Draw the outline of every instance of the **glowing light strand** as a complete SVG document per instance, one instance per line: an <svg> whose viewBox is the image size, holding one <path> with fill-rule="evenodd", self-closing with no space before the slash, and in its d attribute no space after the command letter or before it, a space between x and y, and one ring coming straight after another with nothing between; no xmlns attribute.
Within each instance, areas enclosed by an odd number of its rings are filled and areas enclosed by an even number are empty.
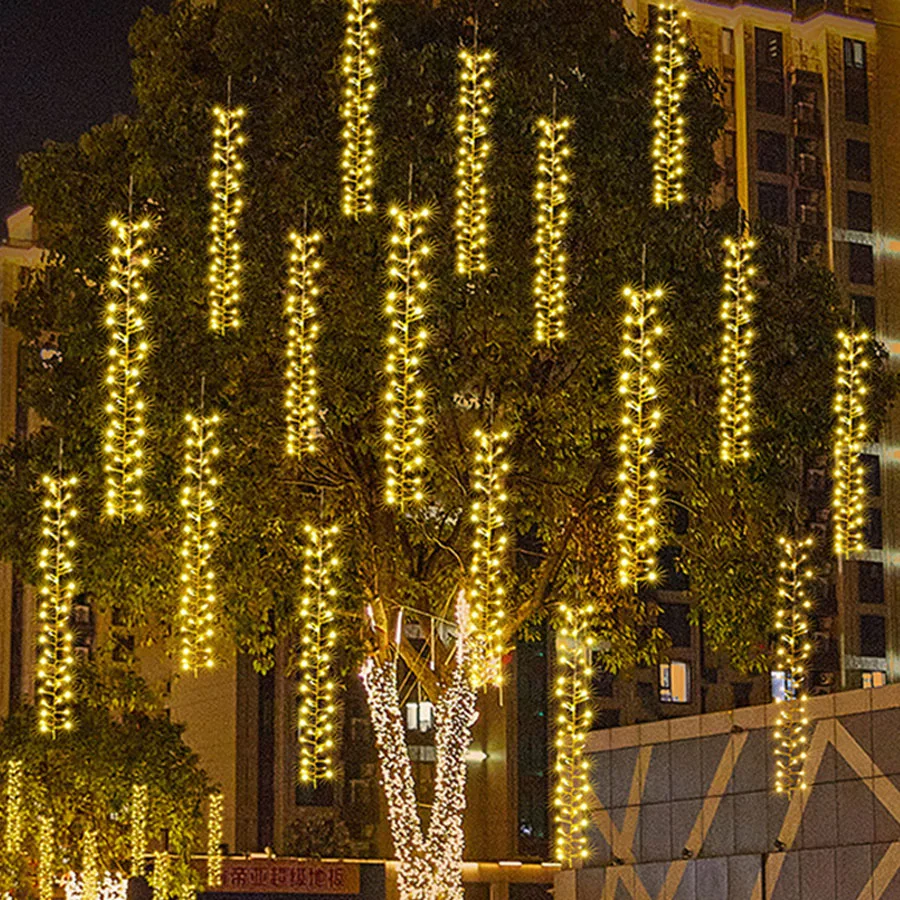
<svg viewBox="0 0 900 900"><path fill-rule="evenodd" d="M23 840L23 828L24 762L20 759L11 759L7 765L7 775L5 795L5 812L4 845L6 853L11 857L22 852Z"/></svg>
<svg viewBox="0 0 900 900"><path fill-rule="evenodd" d="M503 512L507 499L505 483L510 464L503 458L509 437L507 431L477 430L475 434L476 445L474 495L470 517L475 529L472 561L470 566L471 588L470 639L472 644L470 668L471 683L476 688L502 685L503 628L506 614L506 602L502 568L508 543Z"/></svg>
<svg viewBox="0 0 900 900"><path fill-rule="evenodd" d="M209 804L207 826L207 886L214 887L221 885L223 860L221 847L223 840L224 795L216 790L209 795Z"/></svg>
<svg viewBox="0 0 900 900"><path fill-rule="evenodd" d="M653 172L653 204L669 209L671 205L683 203L685 198L683 187L685 138L681 102L687 79L685 52L687 38L682 29L686 14L669 1L658 4L657 42L654 52L654 61L657 66L656 89L654 97L655 117L653 121L654 137L652 148Z"/></svg>
<svg viewBox="0 0 900 900"><path fill-rule="evenodd" d="M89 829L84 832L82 859L82 900L99 900L101 887L97 838L97 833L95 829Z"/></svg>
<svg viewBox="0 0 900 900"><path fill-rule="evenodd" d="M149 789L147 784L133 784L130 811L130 848L131 852L130 867L130 877L136 877L144 875L148 847L147 840L147 828L149 805Z"/></svg>
<svg viewBox="0 0 900 900"><path fill-rule="evenodd" d="M184 474L187 482L182 486L181 503L185 513L182 548L182 590L179 613L181 644L180 664L182 671L196 673L214 666L213 636L217 605L215 590L215 575L211 562L218 526L215 516L215 493L219 482L213 471L213 463L220 453L216 440L216 429L221 419L216 412L207 416L187 414L185 418L187 430Z"/></svg>
<svg viewBox="0 0 900 900"><path fill-rule="evenodd" d="M861 457L867 435L867 424L865 420L866 373L869 367L867 348L869 336L866 332L842 332L838 332L837 383L834 404L835 421L832 511L834 554L843 557L863 550L866 507L865 472Z"/></svg>
<svg viewBox="0 0 900 900"><path fill-rule="evenodd" d="M798 790L805 791L808 787L805 774L808 738L807 696L805 692L806 666L811 650L811 644L808 638L811 603L803 587L814 575L806 565L813 542L810 537L795 542L781 537L779 542L783 556L779 563L779 608L776 613L775 626L778 638L777 666L785 675L785 696L783 700L776 698L778 710L775 733L775 791L789 795Z"/></svg>
<svg viewBox="0 0 900 900"><path fill-rule="evenodd" d="M141 388L142 369L149 349L144 311L150 298L144 282L144 274L150 265L150 257L145 248L151 224L147 218L137 221L112 219L110 223L115 239L111 252L110 277L108 286L111 297L107 305L106 325L109 333L108 364L106 378L109 398L106 407L107 421L104 445L106 484L105 514L122 522L129 513L140 514L144 510L142 489L145 429L144 418L146 400Z"/></svg>
<svg viewBox="0 0 900 900"><path fill-rule="evenodd" d="M656 381L661 366L655 350L655 341L662 333L662 327L654 322L657 312L656 303L664 296L661 288L649 291L626 288L624 294L629 310L624 319L623 364L619 385L624 407L619 448L622 461L618 479L619 484L617 508L619 555L619 581L622 586L636 589L641 582L655 583L657 579L655 550L657 545L658 472L653 462L655 437L661 418Z"/></svg>
<svg viewBox="0 0 900 900"><path fill-rule="evenodd" d="M240 129L246 111L242 108L216 106L212 112L214 119L212 164L209 182L209 187L212 197L210 230L211 234L209 275L210 329L219 335L241 326L240 311L241 272L240 245L237 236L239 219L244 201L239 196L243 163L240 158L240 149L246 140Z"/></svg>
<svg viewBox="0 0 900 900"><path fill-rule="evenodd" d="M300 609L302 633L299 660L300 676L298 720L299 756L299 777L301 782L313 787L334 778L333 761L334 742L335 690L333 660L336 632L334 625L336 589L331 576L339 562L334 552L334 541L338 531L336 526L318 528L307 524L305 528L306 540L303 582L304 588Z"/></svg>
<svg viewBox="0 0 900 900"><path fill-rule="evenodd" d="M88 893L89 887L86 877L70 872L64 882L65 900L127 900L127 889L128 879L124 876L107 872L103 876L102 880L98 879L96 890L93 895ZM162 894L158 896L166 897Z"/></svg>
<svg viewBox="0 0 900 900"><path fill-rule="evenodd" d="M153 896L167 898L170 894L170 859L168 851L155 851L154 858L153 872L151 873L150 884L154 892Z"/></svg>
<svg viewBox="0 0 900 900"><path fill-rule="evenodd" d="M292 245L289 269L289 290L286 297L285 314L287 321L287 354L285 403L286 411L286 453L293 458L315 453L318 431L318 406L317 373L314 358L314 350L319 330L316 303L319 292L315 277L322 264L318 254L321 235L316 232L310 234L292 233L289 239Z"/></svg>
<svg viewBox="0 0 900 900"><path fill-rule="evenodd" d="M372 190L374 181L374 129L371 123L371 113L376 91L374 60L378 52L373 38L379 24L374 17L374 3L369 0L348 0L342 69L344 80L343 100L341 114L344 124L342 135L343 146L341 162L342 178L342 210L344 215L357 220L361 214L371 214L374 210Z"/></svg>
<svg viewBox="0 0 900 900"><path fill-rule="evenodd" d="M535 194L538 209L536 239L537 253L535 259L536 271L534 283L535 307L535 342L549 347L565 338L566 289L567 279L566 270L567 258L563 248L568 215L566 204L566 187L569 181L566 161L570 154L567 137L571 124L568 119L541 119L538 123L540 134L538 145L538 177Z"/></svg>
<svg viewBox="0 0 900 900"><path fill-rule="evenodd" d="M42 815L39 819L38 848L38 872L39 894L40 900L53 900L54 888L54 859L55 853L54 824L52 818Z"/></svg>
<svg viewBox="0 0 900 900"><path fill-rule="evenodd" d="M559 620L557 635L558 674L556 680L557 720L554 800L555 814L555 859L568 867L588 856L586 829L589 823L588 806L588 761L584 754L586 736L591 726L592 713L590 707L591 653L594 642L589 630L589 621L593 606L577 606L561 603L558 610Z"/></svg>
<svg viewBox="0 0 900 900"><path fill-rule="evenodd" d="M460 67L457 130L460 140L458 153L455 230L457 274L468 278L487 271L487 247L488 191L485 181L485 168L490 149L487 134L491 111L489 101L492 84L487 74L494 56L490 50L478 50L477 43L472 50L462 48L459 54Z"/></svg>
<svg viewBox="0 0 900 900"><path fill-rule="evenodd" d="M40 552L39 565L42 574L40 588L37 681L39 708L38 724L40 732L54 739L62 732L70 731L74 724L72 712L73 693L73 636L69 623L75 587L72 577L73 563L71 553L75 545L69 526L77 514L72 504L72 491L77 483L77 478L45 475L42 480L46 493L43 503L44 512L42 533L45 543Z"/></svg>
<svg viewBox="0 0 900 900"><path fill-rule="evenodd" d="M720 458L724 463L733 464L750 460L751 380L749 365L750 349L754 336L751 326L753 295L748 284L756 273L750 262L751 253L756 243L750 236L742 236L737 241L727 237L724 244L726 253L724 283L724 296L721 309L721 319L723 323L723 345L721 361L719 416Z"/></svg>
<svg viewBox="0 0 900 900"><path fill-rule="evenodd" d="M422 296L429 286L421 270L421 260L429 255L430 248L423 240L425 222L430 214L427 208L414 211L395 205L389 211L395 227L390 239L388 274L391 285L386 297L385 313L389 320L388 351L385 369L389 382L385 396L386 414L384 435L386 469L385 502L403 512L424 499L423 484L425 425L424 402L426 393L420 382L420 368L428 333L420 324L424 318Z"/></svg>

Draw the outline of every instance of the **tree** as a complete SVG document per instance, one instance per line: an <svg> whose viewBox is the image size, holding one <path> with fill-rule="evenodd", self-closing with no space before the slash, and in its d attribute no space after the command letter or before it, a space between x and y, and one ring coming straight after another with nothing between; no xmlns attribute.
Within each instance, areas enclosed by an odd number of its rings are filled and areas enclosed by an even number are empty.
<svg viewBox="0 0 900 900"><path fill-rule="evenodd" d="M378 5L375 214L354 221L341 216L339 172L341 9L314 0L236 0L211 6L176 1L168 14L145 13L132 34L138 115L97 126L75 145L52 144L23 162L26 197L34 204L51 266L21 292L11 318L32 342L47 330L59 334L61 361L46 369L33 359L24 396L48 424L37 435L3 449L2 550L22 565L31 564L35 481L63 437L68 463L83 472L80 577L101 606L118 606L149 639L172 640L179 519L177 489L184 412L197 407L204 378L206 402L222 412L221 535L215 559L228 633L265 670L277 641L292 631L302 573L303 524L323 514L341 526L343 637L362 653L405 896L458 896L465 752L476 697L453 651L439 642L416 649L396 625L402 608L407 621L452 620L471 556L472 433L495 423L510 430L510 520L514 528L504 646L562 596L603 589L597 624L615 669L649 659L659 642L650 596L611 588L607 565L616 551L611 516L620 412L616 388L624 282L639 283L645 247L647 284L663 283L664 421L660 464L696 511L686 544L697 567L698 600L714 633L743 660L748 639L764 643L770 620L769 574L776 551L764 526L744 576L723 582L711 536L732 519L733 503L715 502L735 477L704 461L715 441L721 239L734 228L735 209L712 210L706 198L719 175L711 146L723 123L715 79L691 52L686 108L689 141L688 204L665 213L651 208L650 126L653 73L649 41L632 33L626 12L612 0L419 3L388 1ZM137 204L157 220L150 315L153 348L145 377L152 450L143 519L116 526L102 521L99 437L103 429L101 291L106 271L104 221L127 207L130 178ZM426 504L401 515L385 505L382 430L386 207L412 192L414 203L432 207L423 371L428 417ZM242 219L244 328L217 340L209 334L205 277L209 198L205 189L211 107L224 100L229 77L234 97L247 106L246 209ZM321 452L303 465L284 455L282 290L287 234L302 224L305 209L310 226L324 233L320 337ZM551 351L534 346L531 292L536 120L551 111L554 94L560 114L573 118L568 341ZM480 43L496 52L489 164L489 272L469 283L453 274L456 55L460 40L470 41L476 14ZM820 452L829 429L828 405L818 404L823 379L763 377L758 391L763 416L756 460L744 478L757 521L788 523L800 475L799 455ZM830 277L791 278L772 265L758 352L767 365L785 361L785 345L804 346L806 371L831 371L831 330L840 302ZM437 704L437 795L428 830L418 816L394 675L398 655ZM735 609L748 610L746 628L725 626Z"/></svg>

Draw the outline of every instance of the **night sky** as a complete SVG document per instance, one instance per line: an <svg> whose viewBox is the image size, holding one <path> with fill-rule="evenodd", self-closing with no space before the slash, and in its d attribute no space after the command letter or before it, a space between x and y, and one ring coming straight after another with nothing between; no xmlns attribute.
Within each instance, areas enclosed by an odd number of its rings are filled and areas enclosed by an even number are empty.
<svg viewBox="0 0 900 900"><path fill-rule="evenodd" d="M168 8L168 0L0 0L0 218L0 237L5 237L5 217L21 203L16 158L23 152L39 149L45 140L70 141L95 124L106 121L116 114L134 112L130 77L128 31L146 5L158 10Z"/></svg>

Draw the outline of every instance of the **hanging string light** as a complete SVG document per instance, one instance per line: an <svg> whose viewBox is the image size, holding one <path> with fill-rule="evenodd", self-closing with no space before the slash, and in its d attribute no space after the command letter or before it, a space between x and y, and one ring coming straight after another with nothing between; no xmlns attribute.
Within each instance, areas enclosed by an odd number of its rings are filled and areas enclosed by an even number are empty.
<svg viewBox="0 0 900 900"><path fill-rule="evenodd" d="M69 623L75 588L71 575L73 568L71 552L75 545L69 526L78 513L72 505L72 490L77 483L77 478L45 475L42 480L45 490L42 534L45 543L40 552L39 565L42 575L40 588L37 681L37 692L39 700L39 731L54 739L62 732L70 731L73 726L72 706L73 696L73 636Z"/></svg>
<svg viewBox="0 0 900 900"><path fill-rule="evenodd" d="M149 789L147 784L140 784L134 783L132 787L132 792L130 814L130 844L131 852L130 873L131 877L143 876L147 854L147 827L149 803Z"/></svg>
<svg viewBox="0 0 900 900"><path fill-rule="evenodd" d="M336 635L334 626L336 589L331 576L340 562L334 552L334 543L338 530L336 526L317 528L307 524L303 583L304 588L300 609L302 631L299 665L301 675L299 691L300 701L298 712L299 776L301 783L313 787L333 779L334 722L335 714L333 658Z"/></svg>
<svg viewBox="0 0 900 900"><path fill-rule="evenodd" d="M566 140L571 126L570 119L539 119L538 164L538 177L535 194L538 209L536 242L538 250L535 260L536 272L534 284L535 306L535 341L548 347L565 338L566 287L567 281L566 270L567 258L563 249L568 213L566 206L566 187L570 178L565 164L571 152Z"/></svg>
<svg viewBox="0 0 900 900"><path fill-rule="evenodd" d="M556 645L559 673L556 680L557 720L554 802L555 811L555 859L568 867L588 856L586 829L589 823L587 798L588 794L588 762L584 755L585 740L591 725L592 713L589 707L593 638L588 627L593 606L576 606L561 602L559 609Z"/></svg>
<svg viewBox="0 0 900 900"><path fill-rule="evenodd" d="M151 873L150 884L153 891L153 897L169 898L170 894L170 857L167 851L161 850L154 853L154 859L153 872Z"/></svg>
<svg viewBox="0 0 900 900"><path fill-rule="evenodd" d="M619 385L624 407L619 448L622 460L619 476L618 506L619 580L622 586L636 589L641 582L655 583L657 579L655 550L657 546L658 473L653 461L655 437L661 417L656 380L661 366L654 346L663 329L654 322L657 312L656 303L664 296L661 288L650 290L625 288L624 294L629 310L624 319L623 364Z"/></svg>
<svg viewBox="0 0 900 900"><path fill-rule="evenodd" d="M222 853L221 848L224 838L223 828L224 812L224 798L222 792L214 791L209 796L209 805L207 827L207 886L216 887L222 884Z"/></svg>
<svg viewBox="0 0 900 900"><path fill-rule="evenodd" d="M87 829L84 834L82 858L82 900L99 900L100 886L99 854L97 840L97 833L95 829Z"/></svg>
<svg viewBox="0 0 900 900"><path fill-rule="evenodd" d="M724 296L721 309L721 319L723 323L723 349L721 357L722 373L720 379L721 388L719 410L720 457L723 462L732 464L750 460L750 443L751 377L749 369L750 348L754 335L750 326L752 304L755 299L748 284L756 273L749 260L756 241L748 235L743 235L736 240L726 238L724 245L726 251L724 285Z"/></svg>
<svg viewBox="0 0 900 900"><path fill-rule="evenodd" d="M472 643L470 677L473 687L502 686L503 627L505 623L506 605L502 568L508 541L503 513L507 498L505 483L510 464L503 458L509 437L507 431L477 430L475 434L476 445L474 493L476 498L472 503L471 520L475 529L471 567L471 605L469 634Z"/></svg>
<svg viewBox="0 0 900 900"><path fill-rule="evenodd" d="M182 548L182 590L179 613L181 642L181 670L195 674L214 665L213 643L216 602L214 575L211 558L218 527L215 515L215 492L219 482L213 472L213 463L220 453L216 440L216 429L220 420L218 414L207 415L186 414L187 429L184 476L188 479L182 488L181 504L185 512Z"/></svg>
<svg viewBox="0 0 900 900"><path fill-rule="evenodd" d="M212 112L214 118L212 163L209 185L213 198L211 209L211 232L209 277L210 329L220 335L241 325L239 309L241 282L240 244L237 239L238 223L243 204L239 195L243 165L239 152L246 139L240 129L246 110L229 106L215 106Z"/></svg>
<svg viewBox="0 0 900 900"><path fill-rule="evenodd" d="M833 543L835 555L841 557L864 550L865 500L865 472L861 457L868 430L865 420L866 373L869 363L866 350L869 336L865 331L857 332L840 331L838 335L839 347L838 351L837 384L834 403L835 416L832 514L833 520Z"/></svg>
<svg viewBox="0 0 900 900"><path fill-rule="evenodd" d="M138 221L113 219L109 224L115 238L111 251L110 277L108 285L111 298L107 305L106 325L109 333L108 364L106 378L108 401L105 409L108 421L104 444L106 483L105 513L108 517L123 521L129 513L143 513L143 493L142 489L145 428L144 424L145 398L141 389L142 370L149 349L143 312L150 298L144 282L144 274L150 265L150 257L145 248L151 224L147 218Z"/></svg>
<svg viewBox="0 0 900 900"><path fill-rule="evenodd" d="M285 372L286 387L285 398L287 434L286 451L289 456L298 457L316 452L318 406L317 375L314 359L314 350L318 332L316 300L320 292L315 278L322 264L318 254L321 235L317 232L308 235L304 230L304 234L292 233L289 239L292 245L289 268L289 290L286 297L285 314L287 321L287 366Z"/></svg>
<svg viewBox="0 0 900 900"><path fill-rule="evenodd" d="M5 796L5 818L4 845L6 853L11 856L21 853L23 840L23 820L24 764L21 759L11 759L7 765L7 776Z"/></svg>
<svg viewBox="0 0 900 900"><path fill-rule="evenodd" d="M478 49L477 33L472 51L464 47L459 53L460 68L457 130L460 140L458 154L455 228L457 273L468 278L487 271L487 187L485 181L485 166L490 147L487 137L488 123L491 111L488 103L492 85L487 73L493 60L492 51Z"/></svg>
<svg viewBox="0 0 900 900"><path fill-rule="evenodd" d="M424 223L431 213L425 207L417 211L395 205L388 212L394 223L388 260L388 274L391 285L386 297L385 313L389 320L388 351L385 371L390 383L385 394L386 414L384 435L386 468L385 500L388 505L397 507L403 512L424 499L423 484L425 424L424 406L425 392L420 382L421 356L425 349L427 332L420 324L424 317L422 297L429 285L421 270L421 260L429 255L430 248L423 240L425 230Z"/></svg>
<svg viewBox="0 0 900 900"><path fill-rule="evenodd" d="M672 205L684 202L683 182L685 137L681 103L687 79L685 52L687 38L681 27L687 16L671 2L661 2L658 6L657 42L654 52L654 61L657 66L656 90L654 97L655 117L652 124L655 134L652 148L653 170L653 203L667 209Z"/></svg>
<svg viewBox="0 0 900 900"><path fill-rule="evenodd" d="M779 608L776 613L775 629L778 637L777 664L784 675L785 682L784 699L776 698L778 713L775 734L775 792L791 794L797 790L806 790L805 768L808 740L807 696L805 692L806 666L811 650L811 644L808 637L811 602L805 593L805 586L814 575L807 565L812 538L792 541L782 537L779 541L782 557L779 563Z"/></svg>
<svg viewBox="0 0 900 900"><path fill-rule="evenodd" d="M370 0L348 0L342 73L344 78L343 100L341 114L344 124L342 135L343 147L341 164L342 174L342 206L343 214L356 220L360 215L374 213L373 189L374 130L370 120L376 90L374 60L377 54L374 37L378 24L374 16L374 3Z"/></svg>
<svg viewBox="0 0 900 900"><path fill-rule="evenodd" d="M39 896L40 900L53 900L54 888L54 857L55 851L54 828L53 820L49 816L41 815L39 819L38 848L38 870Z"/></svg>

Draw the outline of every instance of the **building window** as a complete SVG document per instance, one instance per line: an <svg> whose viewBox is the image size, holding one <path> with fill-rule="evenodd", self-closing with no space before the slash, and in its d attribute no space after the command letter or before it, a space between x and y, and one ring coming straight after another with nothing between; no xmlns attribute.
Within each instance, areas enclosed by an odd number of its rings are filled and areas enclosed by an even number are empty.
<svg viewBox="0 0 900 900"><path fill-rule="evenodd" d="M860 615L860 655L864 657L871 657L882 658L886 657L886 641L885 620L883 616L877 615Z"/></svg>
<svg viewBox="0 0 900 900"><path fill-rule="evenodd" d="M764 182L759 182L758 187L758 205L760 218L778 225L788 225L788 192L786 186Z"/></svg>
<svg viewBox="0 0 900 900"><path fill-rule="evenodd" d="M727 68L723 72L722 82L723 86L723 105L726 110L731 111L735 110L735 73L733 69Z"/></svg>
<svg viewBox="0 0 900 900"><path fill-rule="evenodd" d="M880 459L878 455L872 454L861 454L860 459L861 464L864 470L864 481L867 494L871 497L879 497L881 493L880 466Z"/></svg>
<svg viewBox="0 0 900 900"><path fill-rule="evenodd" d="M733 701L734 708L740 708L750 706L751 702L751 695L753 686L752 682L736 682L732 683Z"/></svg>
<svg viewBox="0 0 900 900"><path fill-rule="evenodd" d="M784 670L774 670L770 672L771 695L774 700L783 701L789 699L789 693L792 688L792 680L788 672Z"/></svg>
<svg viewBox="0 0 900 900"><path fill-rule="evenodd" d="M851 282L858 284L874 284L874 260L873 249L872 245L849 243L849 277Z"/></svg>
<svg viewBox="0 0 900 900"><path fill-rule="evenodd" d="M690 607L686 604L680 603L660 603L661 611L658 618L658 626L664 630L671 640L672 646L680 648L691 648L691 628L689 618Z"/></svg>
<svg viewBox="0 0 900 900"><path fill-rule="evenodd" d="M848 229L858 231L872 233L872 199L870 194L856 191L847 191L847 203Z"/></svg>
<svg viewBox="0 0 900 900"><path fill-rule="evenodd" d="M433 704L429 701L419 701L406 703L407 725L408 731L418 731L424 733L428 731L433 727L434 721L434 709Z"/></svg>
<svg viewBox="0 0 900 900"><path fill-rule="evenodd" d="M690 703L690 671L688 663L674 660L659 664L659 698L661 702L672 703Z"/></svg>
<svg viewBox="0 0 900 900"><path fill-rule="evenodd" d="M784 133L767 131L757 131L757 168L762 171L783 174L787 172L787 137Z"/></svg>
<svg viewBox="0 0 900 900"><path fill-rule="evenodd" d="M882 604L884 600L884 572L882 563L862 560L857 563L858 602L866 604Z"/></svg>
<svg viewBox="0 0 900 900"><path fill-rule="evenodd" d="M845 100L845 114L847 121L868 124L868 96L866 47L865 42L853 39L845 38L843 42L844 48L844 78Z"/></svg>
<svg viewBox="0 0 900 900"><path fill-rule="evenodd" d="M658 553L658 565L660 577L658 587L663 590L670 591L689 591L689 577L680 569L679 562L681 554L681 547L669 545L661 548Z"/></svg>
<svg viewBox="0 0 900 900"><path fill-rule="evenodd" d="M721 46L722 54L728 56L734 56L734 30L731 28L722 28L721 37Z"/></svg>
<svg viewBox="0 0 900 900"><path fill-rule="evenodd" d="M871 178L870 144L866 142L855 140L846 140L846 177L851 180L863 182L869 182Z"/></svg>
<svg viewBox="0 0 900 900"><path fill-rule="evenodd" d="M886 683L886 673L883 671L862 671L862 686L864 689L880 687L884 686Z"/></svg>
<svg viewBox="0 0 900 900"><path fill-rule="evenodd" d="M882 516L881 509L870 507L866 511L866 518L864 528L864 542L865 546L871 549L882 549Z"/></svg>
<svg viewBox="0 0 900 900"><path fill-rule="evenodd" d="M851 295L851 300L855 315L873 334L876 330L876 315L875 298L867 295Z"/></svg>
<svg viewBox="0 0 900 900"><path fill-rule="evenodd" d="M756 105L758 111L776 115L784 115L785 111L782 33L759 28L755 28L756 56Z"/></svg>

